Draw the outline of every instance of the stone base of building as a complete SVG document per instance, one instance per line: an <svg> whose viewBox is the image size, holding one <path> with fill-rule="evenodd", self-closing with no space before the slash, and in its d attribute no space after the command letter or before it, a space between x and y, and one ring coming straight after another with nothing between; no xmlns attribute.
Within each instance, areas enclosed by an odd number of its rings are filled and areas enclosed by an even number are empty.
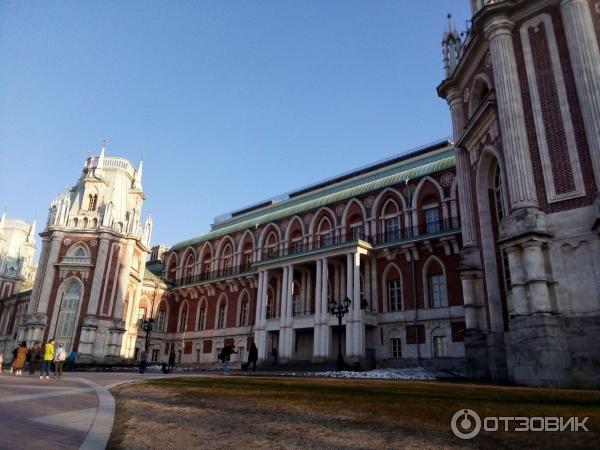
<svg viewBox="0 0 600 450"><path fill-rule="evenodd" d="M498 383L505 383L509 381L506 359L505 340L504 332L486 333L472 330L464 333L466 377L470 379L484 381L492 381Z"/></svg>
<svg viewBox="0 0 600 450"><path fill-rule="evenodd" d="M561 327L561 320L557 315L544 314L542 315L520 316L511 319L507 356L511 378L515 383L532 386L555 387L569 387L569 369L570 365L567 340Z"/></svg>

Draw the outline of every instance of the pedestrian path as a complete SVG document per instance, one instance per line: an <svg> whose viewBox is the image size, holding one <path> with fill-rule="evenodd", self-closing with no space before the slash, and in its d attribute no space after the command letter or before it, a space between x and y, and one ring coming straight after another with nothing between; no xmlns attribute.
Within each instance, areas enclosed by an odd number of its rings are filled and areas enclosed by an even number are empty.
<svg viewBox="0 0 600 450"><path fill-rule="evenodd" d="M97 450L104 449L110 436L115 414L115 402L109 390L112 387L129 382L150 379L179 376L184 374L163 375L130 373L99 373L74 372L65 375L63 379L41 379L36 375L13 376L6 373L0 374L0 450L20 448L35 450L57 450L70 449Z"/></svg>

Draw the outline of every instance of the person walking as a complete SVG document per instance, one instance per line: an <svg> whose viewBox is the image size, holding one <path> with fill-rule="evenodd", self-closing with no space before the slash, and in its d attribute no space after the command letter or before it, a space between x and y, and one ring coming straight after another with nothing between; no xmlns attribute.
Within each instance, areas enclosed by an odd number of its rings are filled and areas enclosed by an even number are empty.
<svg viewBox="0 0 600 450"><path fill-rule="evenodd" d="M168 373L172 373L175 365L176 355L174 349L171 349L169 356L169 362Z"/></svg>
<svg viewBox="0 0 600 450"><path fill-rule="evenodd" d="M43 357L43 363L42 368L40 374L40 379L44 378L44 373L46 374L45 377L47 379L49 379L49 375L51 366L54 359L55 348L54 343L54 339L50 339L44 346Z"/></svg>
<svg viewBox="0 0 600 450"><path fill-rule="evenodd" d="M54 377L58 379L62 379L63 370L63 366L65 362L66 358L66 352L62 343L60 343L55 353L54 358Z"/></svg>
<svg viewBox="0 0 600 450"><path fill-rule="evenodd" d="M4 359L4 353L2 352L0 352L0 376L2 372L2 368Z"/></svg>
<svg viewBox="0 0 600 450"><path fill-rule="evenodd" d="M16 353L16 357L13 363L13 367L15 375L21 375L26 362L28 351L26 342L22 342Z"/></svg>
<svg viewBox="0 0 600 450"><path fill-rule="evenodd" d="M253 371L255 374L256 370L256 365L258 358L258 351L257 347L254 342L252 342L249 351L247 368L249 368L251 364L252 366Z"/></svg>
<svg viewBox="0 0 600 450"><path fill-rule="evenodd" d="M234 345L225 345L225 346L221 351L218 357L222 362L223 366L223 373L224 375L228 375L228 365L230 358L231 354L238 353L234 351L235 349Z"/></svg>
<svg viewBox="0 0 600 450"><path fill-rule="evenodd" d="M66 364L65 364L68 370L73 370L75 366L77 355L77 350L75 347L69 354Z"/></svg>
<svg viewBox="0 0 600 450"><path fill-rule="evenodd" d="M12 351L12 355L13 357L11 362L10 373L13 374L15 370L15 366L17 355L17 353L19 348L18 346Z"/></svg>
<svg viewBox="0 0 600 450"><path fill-rule="evenodd" d="M29 367L29 375L34 375L37 370L38 365L41 358L41 351L40 344L37 340L32 346L29 351L30 364Z"/></svg>

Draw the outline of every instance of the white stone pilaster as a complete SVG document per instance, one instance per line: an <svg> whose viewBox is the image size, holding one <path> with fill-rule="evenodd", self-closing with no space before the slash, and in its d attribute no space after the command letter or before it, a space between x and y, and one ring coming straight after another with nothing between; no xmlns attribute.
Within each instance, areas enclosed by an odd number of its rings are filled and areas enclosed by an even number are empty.
<svg viewBox="0 0 600 450"><path fill-rule="evenodd" d="M462 148L457 148L457 170L459 197L459 202L461 217L461 225L463 244L465 246L473 246L477 244L475 224L474 201L471 186L471 170L469 154L467 150Z"/></svg>
<svg viewBox="0 0 600 450"><path fill-rule="evenodd" d="M512 210L527 207L537 207L538 204L526 130L523 105L512 36L513 22L503 15L496 15L485 26L485 35L489 42L493 67L497 100L498 113L502 136L502 143L505 156L507 178L510 193Z"/></svg>
<svg viewBox="0 0 600 450"><path fill-rule="evenodd" d="M50 244L50 248L47 261L46 262L45 272L41 289L39 295L36 312L47 314L47 311L56 270L54 265L57 261L62 241L62 234L58 234L53 236Z"/></svg>
<svg viewBox="0 0 600 450"><path fill-rule="evenodd" d="M100 237L98 252L94 267L94 275L91 288L90 293L87 311L87 315L96 315L100 299L102 284L104 277L104 271L108 254L109 240L105 237Z"/></svg>

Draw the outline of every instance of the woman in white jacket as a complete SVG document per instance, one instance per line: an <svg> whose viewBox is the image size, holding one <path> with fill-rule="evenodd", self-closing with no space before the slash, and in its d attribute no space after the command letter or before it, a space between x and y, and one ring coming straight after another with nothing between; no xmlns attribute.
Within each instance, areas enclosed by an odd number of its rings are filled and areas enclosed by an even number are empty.
<svg viewBox="0 0 600 450"><path fill-rule="evenodd" d="M54 377L59 379L62 378L62 371L66 358L66 352L62 343L60 343L55 353L54 359L55 369Z"/></svg>

